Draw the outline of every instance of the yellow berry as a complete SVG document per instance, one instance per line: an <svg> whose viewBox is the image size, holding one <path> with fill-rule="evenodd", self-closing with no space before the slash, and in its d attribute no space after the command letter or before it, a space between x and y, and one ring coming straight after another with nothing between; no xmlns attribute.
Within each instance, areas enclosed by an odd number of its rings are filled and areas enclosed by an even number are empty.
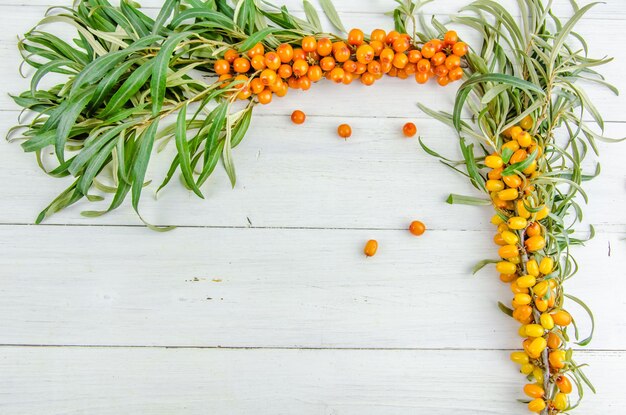
<svg viewBox="0 0 626 415"><path fill-rule="evenodd" d="M507 224L510 229L519 230L525 229L527 225L528 224L526 219L522 217L513 217L508 220Z"/></svg>
<svg viewBox="0 0 626 415"><path fill-rule="evenodd" d="M512 352L510 356L510 359L514 362L521 365L524 364L529 363L529 359L528 355L524 352Z"/></svg>
<svg viewBox="0 0 626 415"><path fill-rule="evenodd" d="M485 158L485 165L490 168L495 169L502 167L504 163L501 157L496 155L490 155Z"/></svg>
<svg viewBox="0 0 626 415"><path fill-rule="evenodd" d="M534 277L538 277L540 274L540 268L535 259L531 259L533 260L528 261L526 265L527 270L528 274L533 276Z"/></svg>
<svg viewBox="0 0 626 415"><path fill-rule="evenodd" d="M545 401L541 398L537 398L533 400L528 404L528 409L533 412L539 413L543 411L545 409L546 405Z"/></svg>
<svg viewBox="0 0 626 415"><path fill-rule="evenodd" d="M518 278L517 281L518 286L524 288L529 288L535 286L536 282L536 277L535 277L531 275L526 275Z"/></svg>
<svg viewBox="0 0 626 415"><path fill-rule="evenodd" d="M563 393L557 393L552 402L552 406L556 409L560 411L564 411L568 406L569 404L567 395Z"/></svg>
<svg viewBox="0 0 626 415"><path fill-rule="evenodd" d="M553 317L550 314L546 313L542 313L540 317L540 321L543 328L547 330L551 330L553 329L555 325Z"/></svg>
<svg viewBox="0 0 626 415"><path fill-rule="evenodd" d="M544 335L544 330L543 326L536 324L530 324L525 326L525 331L528 337L538 338Z"/></svg>
<svg viewBox="0 0 626 415"><path fill-rule="evenodd" d="M499 273L504 274L514 274L517 270L517 266L507 261L501 261L496 264L496 269Z"/></svg>
<svg viewBox="0 0 626 415"><path fill-rule="evenodd" d="M504 183L500 180L488 180L486 183L486 189L491 192L495 192L502 191L505 187Z"/></svg>
<svg viewBox="0 0 626 415"><path fill-rule="evenodd" d="M509 189L503 190L498 192L498 198L504 201L511 201L515 200L519 197L519 193L517 189L513 189L511 188Z"/></svg>
<svg viewBox="0 0 626 415"><path fill-rule="evenodd" d="M546 257L541 260L539 267L539 270L542 274L547 275L552 273L554 269L554 261L552 258Z"/></svg>

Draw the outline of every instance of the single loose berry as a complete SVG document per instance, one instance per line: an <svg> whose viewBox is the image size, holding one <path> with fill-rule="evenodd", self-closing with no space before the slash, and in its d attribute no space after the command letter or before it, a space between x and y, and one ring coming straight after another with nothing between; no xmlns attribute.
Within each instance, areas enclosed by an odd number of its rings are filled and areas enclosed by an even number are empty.
<svg viewBox="0 0 626 415"><path fill-rule="evenodd" d="M426 226L420 221L413 221L410 225L409 230L412 234L416 236L420 236L424 234L426 230Z"/></svg>
<svg viewBox="0 0 626 415"><path fill-rule="evenodd" d="M306 116L304 112L300 110L295 110L292 114L291 116L291 120L293 123L298 125L303 124L306 120Z"/></svg>
<svg viewBox="0 0 626 415"><path fill-rule="evenodd" d="M341 124L338 128L338 135L342 138L346 139L350 137L352 135L352 131L351 127L347 124Z"/></svg>

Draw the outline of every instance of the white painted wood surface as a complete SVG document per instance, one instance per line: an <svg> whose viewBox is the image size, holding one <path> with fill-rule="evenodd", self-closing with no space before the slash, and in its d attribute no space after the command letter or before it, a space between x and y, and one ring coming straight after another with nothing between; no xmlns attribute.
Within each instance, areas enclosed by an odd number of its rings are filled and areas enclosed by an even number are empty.
<svg viewBox="0 0 626 415"><path fill-rule="evenodd" d="M319 84L307 93L297 93L256 111L251 131L235 153L239 183L232 191L222 171L206 186L207 201L199 201L174 183L156 201L144 198L142 210L152 223L181 225L180 230L159 235L140 227L129 207L97 220L80 217L80 210L95 208L84 204L53 217L43 226L30 226L37 213L68 181L48 179L16 144L0 144L0 414L293 414L338 415L365 414L525 414L519 399L523 379L506 357L519 341L513 322L498 311L495 303L511 296L489 269L474 278L469 273L474 262L494 255L488 209L449 206L443 203L449 192L470 193L467 183L421 151L416 141L401 138L401 124L414 119L426 143L443 153L459 158L455 133L420 114L416 101L450 109L454 91L390 79L372 88ZM588 396L578 414L622 415L625 409L626 321L623 316L626 286L626 176L623 165L626 145L601 146L603 175L588 185L590 200L585 217L599 232L586 248L575 250L581 269L568 290L586 299L599 320L595 341L577 360L590 363L589 373L600 393ZM50 6L70 3L60 0L1 0L0 5L0 72L6 92L17 92L28 83L16 73L15 35L31 28ZM580 29L595 54L617 57L605 70L609 81L626 91L623 67L626 55L613 34L623 32L626 19L626 2L610 0L581 22ZM382 13L393 7L393 1L334 0L346 24L370 28L392 24ZM590 88L608 122L607 135L624 136L624 99ZM18 112L5 94L0 94L0 125L5 132L15 121ZM415 217L424 220L431 230L422 239L411 238L403 228ZM360 252L365 239L376 238L381 244L379 256L365 261ZM429 4L427 12L452 13L467 2L458 0ZM350 122L356 134L347 143L337 139L334 130L342 122ZM310 115L305 126L291 126L287 115L297 107ZM156 180L169 160L164 153L150 170ZM566 16L568 0L557 0L557 13ZM298 0L281 1L299 11ZM154 8L161 2L150 0L143 3Z"/></svg>

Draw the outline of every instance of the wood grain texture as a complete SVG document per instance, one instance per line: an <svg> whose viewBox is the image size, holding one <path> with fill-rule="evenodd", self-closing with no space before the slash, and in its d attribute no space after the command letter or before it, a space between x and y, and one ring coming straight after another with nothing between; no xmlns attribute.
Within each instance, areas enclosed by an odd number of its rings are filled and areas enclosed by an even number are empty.
<svg viewBox="0 0 626 415"><path fill-rule="evenodd" d="M256 111L248 137L234 152L239 184L232 190L222 170L204 186L207 201L198 200L174 181L158 199L143 197L142 214L152 222L183 227L165 235L143 229L129 206L97 220L80 217L81 210L101 208L96 204L82 204L50 219L45 226L30 226L37 212L69 183L47 177L16 143L0 143L0 415L141 415L202 414L403 415L408 414L461 415L526 413L520 402L523 379L507 356L519 343L514 322L496 309L497 300L507 302L512 294L489 267L474 278L470 269L479 260L494 256L489 209L444 205L448 193L474 194L466 181L424 153L415 140L402 139L400 129L407 120L415 121L426 144L453 158L460 158L455 132L429 119L415 105L419 101L440 109L451 109L455 91L390 79L370 88L320 83L306 93L297 92ZM585 207L586 221L600 232L586 247L574 250L581 268L567 290L587 300L599 323L594 343L578 355L600 393L588 396L577 414L623 415L625 406L623 373L626 369L626 321L620 317L626 288L626 175L623 167L626 145L601 145L602 177L587 185L591 203ZM2 91L16 93L29 85L17 72L16 36L34 26L49 6L71 4L63 0L0 0L0 76L5 82ZM626 2L611 0L593 10L579 25L594 55L617 57L604 71L609 81L626 91L622 67L626 54L617 42L607 42L607 33L622 33L626 18ZM395 6L392 0L333 0L347 27L390 28L391 20L381 14ZM623 136L625 100L591 86L589 93L607 119L607 135ZM0 94L0 127L4 131L15 124L18 112L7 94ZM435 1L424 9L442 19L467 4L469 0ZM430 229L423 238L413 238L404 229L415 217L424 220ZM151 166L150 175L157 183L172 156L170 147ZM381 241L380 255L366 261L360 250L369 237ZM350 122L355 134L347 143L336 138L336 125ZM309 115L305 126L292 126L287 116L297 107ZM570 0L554 0L556 13L567 16ZM294 10L301 11L301 0L279 0ZM574 310L584 332L589 326L581 309ZM144 0L153 15L161 0ZM592 157L587 166L592 171L598 158Z"/></svg>

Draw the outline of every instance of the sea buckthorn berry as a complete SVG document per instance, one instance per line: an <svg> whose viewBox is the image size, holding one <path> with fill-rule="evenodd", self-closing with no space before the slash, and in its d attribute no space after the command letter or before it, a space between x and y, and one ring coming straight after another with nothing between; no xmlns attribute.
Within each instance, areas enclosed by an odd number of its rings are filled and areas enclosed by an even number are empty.
<svg viewBox="0 0 626 415"><path fill-rule="evenodd" d="M527 262L526 266L527 272L528 274L534 276L532 277L537 277L540 275L539 266L536 260L532 259Z"/></svg>
<svg viewBox="0 0 626 415"><path fill-rule="evenodd" d="M298 79L298 87L303 90L305 91L310 89L312 83L310 79L306 75L299 78Z"/></svg>
<svg viewBox="0 0 626 415"><path fill-rule="evenodd" d="M463 69L459 67L458 67L449 71L448 76L449 77L451 81L457 81L462 79L464 74Z"/></svg>
<svg viewBox="0 0 626 415"><path fill-rule="evenodd" d="M417 50L410 50L408 54L409 62L412 63L418 63L422 58L422 57L421 53Z"/></svg>
<svg viewBox="0 0 626 415"><path fill-rule="evenodd" d="M280 58L276 52L269 52L265 54L264 61L266 67L275 71L278 70L282 63Z"/></svg>
<svg viewBox="0 0 626 415"><path fill-rule="evenodd" d="M541 227L537 222L533 222L528 225L528 226L526 230L526 234L530 237L534 236L542 234L541 233Z"/></svg>
<svg viewBox="0 0 626 415"><path fill-rule="evenodd" d="M516 230L520 230L524 229L527 225L527 220L521 217L511 217L507 222L508 227L511 229Z"/></svg>
<svg viewBox="0 0 626 415"><path fill-rule="evenodd" d="M349 61L344 62L342 66L345 72L354 73L357 69L357 63L351 60L347 60Z"/></svg>
<svg viewBox="0 0 626 415"><path fill-rule="evenodd" d="M417 64L417 70L418 72L427 73L429 72L431 68L431 64L429 60L425 59L421 59Z"/></svg>
<svg viewBox="0 0 626 415"><path fill-rule="evenodd" d="M288 81L288 87L292 89L299 89L298 78L291 76L293 77L288 78L287 83Z"/></svg>
<svg viewBox="0 0 626 415"><path fill-rule="evenodd" d="M346 139L350 137L352 135L352 131L351 127L347 124L341 124L338 128L338 135L342 138Z"/></svg>
<svg viewBox="0 0 626 415"><path fill-rule="evenodd" d="M265 69L266 67L264 56L260 55L255 55L251 60L250 62L252 67L253 68L258 71L261 70Z"/></svg>
<svg viewBox="0 0 626 415"><path fill-rule="evenodd" d="M403 127L403 133L405 137L414 137L417 133L417 128L415 124L410 122L407 122ZM412 227L415 223L416 226L424 226L421 222L417 221L416 221L411 224Z"/></svg>
<svg viewBox="0 0 626 415"><path fill-rule="evenodd" d="M513 258L519 255L519 252L517 246L513 245L505 245L500 248L498 252L500 257L505 259L512 258Z"/></svg>
<svg viewBox="0 0 626 415"><path fill-rule="evenodd" d="M273 85L276 81L278 77L277 76L276 72L270 69L265 69L261 74L259 78L263 84L263 85L268 86Z"/></svg>
<svg viewBox="0 0 626 415"><path fill-rule="evenodd" d="M338 42L337 44L333 46L333 55L336 61L342 63L350 59L351 53L350 49L348 48L346 44L342 42ZM373 48L368 46L371 50L372 56L373 60Z"/></svg>
<svg viewBox="0 0 626 415"><path fill-rule="evenodd" d="M367 66L368 68L368 72L374 75L378 75L382 74L382 69L381 64L377 61L371 61Z"/></svg>
<svg viewBox="0 0 626 415"><path fill-rule="evenodd" d="M426 84L429 78L427 73L425 72L421 72L417 71L415 75L415 79L418 84Z"/></svg>
<svg viewBox="0 0 626 415"><path fill-rule="evenodd" d="M521 120L520 123L520 127L528 131L532 129L534 125L534 122L531 116L529 115Z"/></svg>
<svg viewBox="0 0 626 415"><path fill-rule="evenodd" d="M556 382L555 382L560 392L564 393L565 394L569 394L571 393L573 389L571 381L565 376L561 376L557 377Z"/></svg>
<svg viewBox="0 0 626 415"><path fill-rule="evenodd" d="M292 76L293 73L291 65L286 64L282 64L279 68L278 73L279 76L284 79L287 79Z"/></svg>
<svg viewBox="0 0 626 415"><path fill-rule="evenodd" d="M375 53L373 48L369 45L362 45L357 49L356 56L358 62L365 64L372 62L375 57Z"/></svg>
<svg viewBox="0 0 626 415"><path fill-rule="evenodd" d="M444 44L442 40L435 38L430 40L430 43L435 47L435 51L438 52L444 51L443 50L445 45Z"/></svg>
<svg viewBox="0 0 626 415"><path fill-rule="evenodd" d="M551 366L552 367L556 369L561 369L565 367L566 352L562 350L556 350L549 353L549 362Z"/></svg>
<svg viewBox="0 0 626 415"><path fill-rule="evenodd" d="M524 364L529 363L529 359L528 355L524 352L512 352L510 355L510 359L514 362L521 365Z"/></svg>
<svg viewBox="0 0 626 415"><path fill-rule="evenodd" d="M360 46L364 41L364 32L359 29L354 29L350 30L350 31L348 35L348 44L355 46Z"/></svg>
<svg viewBox="0 0 626 415"><path fill-rule="evenodd" d="M244 58L236 58L233 63L233 70L238 73L245 73L249 71L250 69L250 62L248 59Z"/></svg>
<svg viewBox="0 0 626 415"><path fill-rule="evenodd" d="M446 66L450 71L456 68L460 67L461 62L460 61L460 57L459 57L455 55L449 55L445 60L445 64Z"/></svg>
<svg viewBox="0 0 626 415"><path fill-rule="evenodd" d="M570 314L564 310L560 310L552 314L553 319L555 324L559 326L567 326L572 323L572 318Z"/></svg>
<svg viewBox="0 0 626 415"><path fill-rule="evenodd" d="M356 62L356 69L354 73L357 75L361 75L365 73L367 70L367 65L359 62Z"/></svg>
<svg viewBox="0 0 626 415"><path fill-rule="evenodd" d="M519 193L517 189L508 189L498 192L498 196L501 200L508 201L512 201L517 199L519 195Z"/></svg>
<svg viewBox="0 0 626 415"><path fill-rule="evenodd" d="M542 313L540 317L540 321L542 326L547 330L551 330L555 327L554 321L551 315L547 313Z"/></svg>
<svg viewBox="0 0 626 415"><path fill-rule="evenodd" d="M519 188L522 184L522 180L517 174L513 174L508 176L504 176L503 179L507 186L511 187L512 188Z"/></svg>
<svg viewBox="0 0 626 415"><path fill-rule="evenodd" d="M549 283L546 281L540 281L533 289L534 294L538 296L539 297L544 297L547 292L549 288Z"/></svg>
<svg viewBox="0 0 626 415"><path fill-rule="evenodd" d="M526 249L530 252L534 252L538 251L542 249L546 246L546 241L544 240L546 239L541 236L535 236L530 238L525 241L525 245Z"/></svg>
<svg viewBox="0 0 626 415"><path fill-rule="evenodd" d="M385 47L383 43L378 41L373 41L369 43L371 44L370 45L374 50L375 56L379 56L384 49Z"/></svg>
<svg viewBox="0 0 626 415"><path fill-rule="evenodd" d="M420 52L425 59L431 59L437 52L436 48L433 44L432 42L428 42L423 45L423 46Z"/></svg>
<svg viewBox="0 0 626 415"><path fill-rule="evenodd" d="M232 75L230 74L223 74L225 75L221 75L218 79L218 81L222 83L220 87L221 89L225 88L229 85L231 78L232 80Z"/></svg>
<svg viewBox="0 0 626 415"><path fill-rule="evenodd" d="M333 47L332 42L330 39L326 38L322 38L318 40L317 44L317 48L316 50L319 56L324 57L330 55L333 51Z"/></svg>
<svg viewBox="0 0 626 415"><path fill-rule="evenodd" d="M547 341L542 337L538 337L534 339L533 339L529 346L528 345L528 350L531 358L539 358L542 352L546 349L547 345Z"/></svg>
<svg viewBox="0 0 626 415"><path fill-rule="evenodd" d="M511 150L513 152L519 150L519 145L516 140L512 140L508 142L504 144L503 143L502 150L507 149Z"/></svg>
<svg viewBox="0 0 626 415"><path fill-rule="evenodd" d="M381 29L376 29L371 32L370 39L370 41L376 41L385 42L387 35L385 31Z"/></svg>
<svg viewBox="0 0 626 415"><path fill-rule="evenodd" d="M250 83L250 88L253 94L258 94L265 89L265 87L259 78L254 78Z"/></svg>
<svg viewBox="0 0 626 415"><path fill-rule="evenodd" d="M334 58L329 56L323 58L320 62L320 66L323 71L328 72L335 68L336 64L336 62Z"/></svg>
<svg viewBox="0 0 626 415"><path fill-rule="evenodd" d="M393 60L393 66L399 69L403 69L408 63L408 57L403 53L396 53Z"/></svg>
<svg viewBox="0 0 626 415"><path fill-rule="evenodd" d="M539 413L543 411L546 407L546 403L543 399L539 398L536 398L531 401L528 405L528 409L532 412Z"/></svg>
<svg viewBox="0 0 626 415"><path fill-rule="evenodd" d="M342 81L343 84L348 85L353 82L354 78L355 80L355 75L352 73L345 72L345 69L344 71L344 75Z"/></svg>
<svg viewBox="0 0 626 415"><path fill-rule="evenodd" d="M517 274L500 274L499 278L500 280L501 281L505 283L509 283L513 281L517 278Z"/></svg>
<svg viewBox="0 0 626 415"><path fill-rule="evenodd" d="M497 228L498 232L502 233L509 230L508 226L506 222L502 222L504 223L499 224Z"/></svg>
<svg viewBox="0 0 626 415"><path fill-rule="evenodd" d="M490 168L494 169L502 167L504 163L501 157L496 155L490 155L485 158L485 165Z"/></svg>
<svg viewBox="0 0 626 415"><path fill-rule="evenodd" d="M501 233L503 239L510 245L516 245L519 241L519 239L517 235L512 232L509 231L505 231Z"/></svg>
<svg viewBox="0 0 626 415"><path fill-rule="evenodd" d="M230 64L227 60L223 59L220 59L215 62L214 66L214 70L217 75L221 75L228 74L230 71Z"/></svg>
<svg viewBox="0 0 626 415"><path fill-rule="evenodd" d="M266 89L257 95L259 102L259 103L264 104L262 105L269 104L272 100L272 94L271 90Z"/></svg>
<svg viewBox="0 0 626 415"><path fill-rule="evenodd" d="M469 49L467 45L463 42L457 42L453 47L453 51L454 55L461 57L465 56L468 53Z"/></svg>
<svg viewBox="0 0 626 415"><path fill-rule="evenodd" d="M499 168L490 170L488 174L488 178L494 180L498 180L502 179L503 166Z"/></svg>
<svg viewBox="0 0 626 415"><path fill-rule="evenodd" d="M389 63L393 62L395 55L394 51L392 49L386 48L380 53L380 61L384 63L384 62L388 62Z"/></svg>
<svg viewBox="0 0 626 415"><path fill-rule="evenodd" d="M416 66L417 65L409 62L404 69L405 72L410 76L414 75L417 71Z"/></svg>
<svg viewBox="0 0 626 415"><path fill-rule="evenodd" d="M521 199L516 201L515 206L516 214L521 217L528 219L530 218L531 214L526 208L523 199L522 201Z"/></svg>
<svg viewBox="0 0 626 415"><path fill-rule="evenodd" d="M303 49L299 48L295 48L293 51L293 56L292 61L302 60L306 60L307 58L307 54Z"/></svg>
<svg viewBox="0 0 626 415"><path fill-rule="evenodd" d="M543 384L543 372L542 368L538 367L534 367L536 368L533 371L533 376L535 380L538 384Z"/></svg>
<svg viewBox="0 0 626 415"><path fill-rule="evenodd" d="M434 71L437 77L443 77L447 76L448 72L448 69L444 66L446 65L439 65L434 68Z"/></svg>
<svg viewBox="0 0 626 415"><path fill-rule="evenodd" d="M531 316L533 311L531 306L525 305L526 306L521 306L516 308L513 312L513 318L519 322L523 322Z"/></svg>
<svg viewBox="0 0 626 415"><path fill-rule="evenodd" d="M493 225L498 226L505 223L504 219L499 215L497 214L495 214L491 219L490 221Z"/></svg>
<svg viewBox="0 0 626 415"><path fill-rule="evenodd" d="M317 50L317 42L314 36L307 36L302 39L301 44L302 50L306 52L312 52Z"/></svg>
<svg viewBox="0 0 626 415"><path fill-rule="evenodd" d="M249 87L245 87L247 88L240 89L242 90L238 93L237 98L241 100L245 100L251 97L252 93Z"/></svg>
<svg viewBox="0 0 626 415"><path fill-rule="evenodd" d="M309 67L308 63L305 60L299 59L293 63L292 69L295 76L298 77L306 75L307 71L308 71Z"/></svg>
<svg viewBox="0 0 626 415"><path fill-rule="evenodd" d="M530 288L534 286L535 286L536 282L536 277L535 277L531 275L526 275L517 279L517 283L519 287L526 288Z"/></svg>
<svg viewBox="0 0 626 415"><path fill-rule="evenodd" d="M534 384L528 384L524 386L524 393L528 396L532 398L542 398L545 394L544 390L541 386Z"/></svg>
<svg viewBox="0 0 626 415"><path fill-rule="evenodd" d="M366 244L364 249L364 253L367 257L371 257L375 255L376 255L378 248L378 242L375 240L369 240Z"/></svg>
<svg viewBox="0 0 626 415"><path fill-rule="evenodd" d="M291 121L295 124L299 125L304 123L306 119L306 116L304 112L300 110L296 110L292 113L291 117Z"/></svg>
<svg viewBox="0 0 626 415"><path fill-rule="evenodd" d="M544 336L544 329L541 325L535 324L530 324L525 326L525 330L526 336L535 338Z"/></svg>
<svg viewBox="0 0 626 415"><path fill-rule="evenodd" d="M516 257L508 258L507 260L512 263L516 265L522 264L521 263L521 257L519 256L514 256Z"/></svg>
<svg viewBox="0 0 626 415"><path fill-rule="evenodd" d="M392 46L393 50L397 53L403 53L407 51L410 47L410 40L405 37L400 37L394 41Z"/></svg>
<svg viewBox="0 0 626 415"><path fill-rule="evenodd" d="M288 63L292 61L294 55L294 51L292 46L289 44L282 44L277 48L276 52L281 60L282 63Z"/></svg>
<svg viewBox="0 0 626 415"><path fill-rule="evenodd" d="M395 41L396 40L401 37L401 34L398 32L394 30L394 31L389 32L386 37L385 42L390 45L392 45Z"/></svg>
<svg viewBox="0 0 626 415"><path fill-rule="evenodd" d="M516 140L518 135L524 132L522 128L519 126L512 126L510 130L510 137Z"/></svg>
<svg viewBox="0 0 626 415"><path fill-rule="evenodd" d="M230 49L226 51L224 55L224 59L229 63L231 64L233 63L235 59L239 57L239 53L233 49Z"/></svg>
<svg viewBox="0 0 626 415"><path fill-rule="evenodd" d="M436 67L442 65L444 65L446 60L446 56L445 53L441 52L437 52L431 59L431 63Z"/></svg>
<svg viewBox="0 0 626 415"><path fill-rule="evenodd" d="M453 45L459 41L459 37L455 31L448 31L444 36L444 44L449 45L449 46Z"/></svg>
<svg viewBox="0 0 626 415"><path fill-rule="evenodd" d="M310 66L307 72L307 76L311 81L312 82L317 82L322 79L323 74L322 69L317 65L313 65L315 66Z"/></svg>
<svg viewBox="0 0 626 415"><path fill-rule="evenodd" d="M514 301L519 305L527 305L531 303L532 302L532 298L529 294L519 293L514 295Z"/></svg>
<svg viewBox="0 0 626 415"><path fill-rule="evenodd" d="M345 73L343 69L338 67L335 67L330 73L330 80L336 83L340 83L343 81L344 73Z"/></svg>
<svg viewBox="0 0 626 415"><path fill-rule="evenodd" d="M279 78L277 78L276 82L269 87L270 89L273 93L277 93L279 91L283 88L284 84L283 80Z"/></svg>
<svg viewBox="0 0 626 415"><path fill-rule="evenodd" d="M496 269L499 273L506 274L514 274L517 270L517 269L516 265L511 263L507 261L501 261L496 264Z"/></svg>
<svg viewBox="0 0 626 415"><path fill-rule="evenodd" d="M544 206L536 215L536 220L542 220L549 216L550 210L547 206Z"/></svg>
<svg viewBox="0 0 626 415"><path fill-rule="evenodd" d="M547 275L552 273L554 269L554 261L552 258L546 257L541 260L539 267L539 270L542 274Z"/></svg>
<svg viewBox="0 0 626 415"><path fill-rule="evenodd" d="M261 43L257 43L256 45L247 52L248 57L251 58L252 58L257 55L264 55L265 50L263 44Z"/></svg>
<svg viewBox="0 0 626 415"><path fill-rule="evenodd" d="M562 393L557 393L554 398L551 404L553 408L559 411L563 411L566 410L569 405L568 398L566 394Z"/></svg>
<svg viewBox="0 0 626 415"><path fill-rule="evenodd" d="M281 83L280 88L274 93L279 97L285 97L288 92L288 86L286 82L285 81L281 81Z"/></svg>
<svg viewBox="0 0 626 415"><path fill-rule="evenodd" d="M529 375L533 371L535 367L533 364L529 363L521 365L520 370L521 373L525 375Z"/></svg>
<svg viewBox="0 0 626 415"><path fill-rule="evenodd" d="M374 84L376 80L376 76L368 72L365 72L361 77L361 82L363 85L370 86Z"/></svg>
<svg viewBox="0 0 626 415"><path fill-rule="evenodd" d="M559 336L553 332L552 332L548 334L548 347L551 349L558 349L561 345L562 342Z"/></svg>
<svg viewBox="0 0 626 415"><path fill-rule="evenodd" d="M516 139L520 146L524 148L525 148L529 147L532 143L532 138L528 132L525 131L517 135Z"/></svg>
<svg viewBox="0 0 626 415"><path fill-rule="evenodd" d="M502 181L498 180L488 180L486 183L486 189L491 192L498 192L504 189L505 187L504 183Z"/></svg>

